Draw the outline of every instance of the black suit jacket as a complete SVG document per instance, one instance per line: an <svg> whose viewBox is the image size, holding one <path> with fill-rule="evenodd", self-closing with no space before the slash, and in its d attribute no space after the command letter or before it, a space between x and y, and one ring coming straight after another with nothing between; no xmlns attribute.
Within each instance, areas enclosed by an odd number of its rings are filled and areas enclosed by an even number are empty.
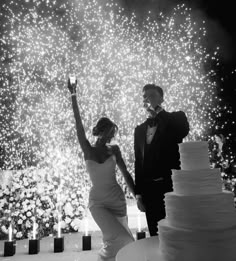
<svg viewBox="0 0 236 261"><path fill-rule="evenodd" d="M162 177L164 179L164 183L166 187L166 191L170 191L172 187L171 174L171 169L179 169L180 165L178 143L181 143L184 137L186 137L189 131L189 124L185 113L181 111L169 113L164 110L158 114L158 126L155 134L151 143L148 147L148 152L147 154L146 146L147 120L143 123L135 128L134 137L135 165L135 174L136 194L143 194L143 187L145 180L149 180Z"/></svg>

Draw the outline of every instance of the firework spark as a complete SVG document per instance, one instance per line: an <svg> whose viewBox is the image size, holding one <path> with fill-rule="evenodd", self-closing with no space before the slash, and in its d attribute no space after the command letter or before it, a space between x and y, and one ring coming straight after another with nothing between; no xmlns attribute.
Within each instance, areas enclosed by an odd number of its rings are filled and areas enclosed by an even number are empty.
<svg viewBox="0 0 236 261"><path fill-rule="evenodd" d="M206 33L203 22L197 24L191 16L191 10L183 5L177 6L171 16L157 15L157 21L147 17L142 26L138 25L134 14L130 17L125 16L123 9L111 1L101 5L96 0L78 1L20 0L22 1L7 1L2 7L3 33L0 40L2 48L1 80L2 84L0 113L2 121L1 145L5 151L3 168L27 167L29 163L40 167L49 166L63 173L76 168L84 173L84 162L77 140L69 93L66 87L67 79L70 73L76 74L78 81L78 100L88 139L92 141L91 130L97 120L102 116L107 115L119 125L119 134L116 138L127 161L129 169L133 171L133 133L135 126L143 121L146 116L142 108L142 87L147 83L155 83L163 87L165 94L164 108L169 111L182 110L186 112L192 129L187 139L195 140L204 137L208 129L215 124L215 117L221 109L216 105L219 101L215 94L216 85L215 72L209 65L218 65L218 48L214 54L209 54L203 44Z"/></svg>

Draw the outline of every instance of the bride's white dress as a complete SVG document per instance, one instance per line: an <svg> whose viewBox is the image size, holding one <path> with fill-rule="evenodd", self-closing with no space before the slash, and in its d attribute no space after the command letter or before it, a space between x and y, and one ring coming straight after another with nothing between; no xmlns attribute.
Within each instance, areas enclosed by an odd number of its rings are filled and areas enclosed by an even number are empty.
<svg viewBox="0 0 236 261"><path fill-rule="evenodd" d="M134 239L128 227L127 212L125 196L123 191L117 182L115 173L116 163L116 159L114 155L111 155L105 162L101 163L91 160L86 160L86 167L92 182L92 186L89 197L89 209L94 219L101 230L103 235L103 246L99 252L98 260L111 261L115 261L115 256L120 249L126 245L134 241Z"/></svg>

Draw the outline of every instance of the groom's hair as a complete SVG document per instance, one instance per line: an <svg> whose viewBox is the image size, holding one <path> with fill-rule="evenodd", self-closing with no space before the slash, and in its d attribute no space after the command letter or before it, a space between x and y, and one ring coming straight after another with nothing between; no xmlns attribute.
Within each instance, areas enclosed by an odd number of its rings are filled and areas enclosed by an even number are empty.
<svg viewBox="0 0 236 261"><path fill-rule="evenodd" d="M118 126L108 118L107 117L103 117L99 119L96 125L93 129L92 132L93 136L97 136L105 130L109 128L110 128L114 127L116 132L117 132L118 128Z"/></svg>
<svg viewBox="0 0 236 261"><path fill-rule="evenodd" d="M147 90L148 90L152 89L157 91L161 96L162 98L164 95L163 89L159 86L154 84L146 84L143 88L143 92Z"/></svg>

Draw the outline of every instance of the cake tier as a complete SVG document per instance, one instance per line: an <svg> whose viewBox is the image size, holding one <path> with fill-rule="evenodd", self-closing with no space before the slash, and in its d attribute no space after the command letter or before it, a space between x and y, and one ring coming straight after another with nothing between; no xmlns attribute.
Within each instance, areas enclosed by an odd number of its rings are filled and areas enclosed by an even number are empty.
<svg viewBox="0 0 236 261"><path fill-rule="evenodd" d="M236 237L236 226L227 229L210 231L209 230L201 231L196 230L194 225L192 229L181 229L173 227L168 224L167 220L163 219L158 223L160 244L160 249L162 253L163 257L163 261L223 261L235 261L236 255L235 239Z"/></svg>
<svg viewBox="0 0 236 261"><path fill-rule="evenodd" d="M205 141L194 141L192 142L188 142L179 144L179 148L181 165L181 169L184 170L192 170L205 169L209 169L210 167L208 151L208 143Z"/></svg>
<svg viewBox="0 0 236 261"><path fill-rule="evenodd" d="M207 169L203 170L172 170L172 176L174 192L177 194L182 194L186 195L199 194L197 195L206 194L214 194L222 192L222 183L220 169Z"/></svg>
<svg viewBox="0 0 236 261"><path fill-rule="evenodd" d="M183 228L192 228L202 230L208 229L206 230L222 229L227 227L231 227L236 225L236 211L234 207L233 192L225 191L217 194L201 195L179 195L174 192L170 192L165 194L165 199L166 218L171 226Z"/></svg>

